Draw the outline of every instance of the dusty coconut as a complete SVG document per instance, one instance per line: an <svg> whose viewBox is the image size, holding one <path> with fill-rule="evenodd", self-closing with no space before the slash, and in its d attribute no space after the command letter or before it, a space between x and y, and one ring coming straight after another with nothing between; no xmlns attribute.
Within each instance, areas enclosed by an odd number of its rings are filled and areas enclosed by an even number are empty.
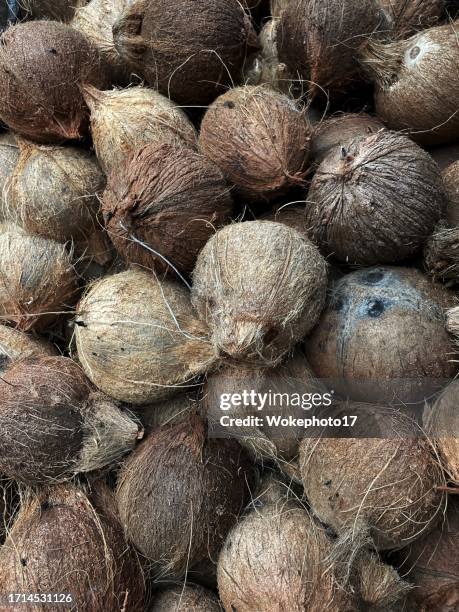
<svg viewBox="0 0 459 612"><path fill-rule="evenodd" d="M459 96L459 74L457 68L459 61L459 43L457 39L457 22L428 29L406 40L385 44L372 41L363 52L363 64L376 84L375 99L377 115L391 128L397 130L408 130L413 139L423 144L442 144L459 139L459 115L457 107L457 100ZM438 103L438 92L441 92L442 104Z"/></svg>
<svg viewBox="0 0 459 612"><path fill-rule="evenodd" d="M3 218L3 213L2 211L6 197L8 193L8 181L17 163L19 156L19 148L13 135L9 133L0 134L0 222Z"/></svg>
<svg viewBox="0 0 459 612"><path fill-rule="evenodd" d="M83 91L85 99L91 111L91 131L98 159L106 174L119 167L133 151L145 145L168 143L174 145L185 145L195 149L197 137L195 128L184 112L171 101L153 89L138 86L120 90L104 91L88 86Z"/></svg>
<svg viewBox="0 0 459 612"><path fill-rule="evenodd" d="M175 587L167 589L155 597L153 605L149 610L152 612L222 612L223 609L218 598L213 592L198 585L187 584L183 586L179 585Z"/></svg>
<svg viewBox="0 0 459 612"><path fill-rule="evenodd" d="M246 501L248 492L247 479L250 465L239 445L233 440L208 439L203 422L198 417L190 417L189 421L173 426L164 426L151 433L125 463L119 475L116 497L120 515L127 537L151 563L153 572L157 578L182 577L190 567L201 561L214 558L229 530L235 522Z"/></svg>
<svg viewBox="0 0 459 612"><path fill-rule="evenodd" d="M67 25L51 21L33 21L20 24L10 28L2 35L0 43L0 118L14 131L37 142L50 143L79 138L87 131L89 112L84 102L80 88L80 84L89 83L103 88L105 81L98 52L86 37Z"/></svg>
<svg viewBox="0 0 459 612"><path fill-rule="evenodd" d="M70 21L79 7L82 7L87 4L88 0L19 0L19 4L24 15L32 17L34 19L47 19L66 22Z"/></svg>
<svg viewBox="0 0 459 612"><path fill-rule="evenodd" d="M30 357L50 356L58 354L55 347L42 338L28 334L4 325L0 325L0 375L2 375L12 363Z"/></svg>
<svg viewBox="0 0 459 612"><path fill-rule="evenodd" d="M135 404L146 404L170 397L195 384L195 378L215 365L217 358L208 337L208 331L204 323L200 322L193 312L188 291L177 283L167 280L161 281L152 274L142 270L136 268L101 279L91 287L78 305L76 318L75 335L79 359L87 375L97 387L115 399Z"/></svg>
<svg viewBox="0 0 459 612"><path fill-rule="evenodd" d="M447 380L455 375L457 367L453 362L453 347L445 327L445 309L455 304L455 296L441 285L437 285L415 268L375 267L353 272L338 280L332 288L327 306L316 328L305 342L306 354L312 368L319 378L332 379L337 391L354 400L410 403L422 401L434 391L442 388Z"/></svg>
<svg viewBox="0 0 459 612"><path fill-rule="evenodd" d="M265 86L257 87L247 86L233 89L218 98L209 108L202 121L199 143L202 152L218 165L228 180L235 185L244 196L253 199L268 199L282 194L294 186L301 185L306 174L310 145L310 128L303 113L292 99Z"/></svg>
<svg viewBox="0 0 459 612"><path fill-rule="evenodd" d="M99 494L97 500L89 499L83 490L70 485L62 485L43 489L34 495L31 491L23 502L20 513L5 543L0 550L0 582L8 592L55 593L71 594L72 603L51 605L46 603L29 606L36 612L44 612L64 607L101 612L124 609L136 612L143 612L145 590L141 567L134 553L128 549L119 523L111 508L113 501L106 491L103 503Z"/></svg>
<svg viewBox="0 0 459 612"><path fill-rule="evenodd" d="M206 105L234 81L238 79L247 48L256 43L256 35L241 3L236 0L179 0L173 4L166 0L133 0L113 28L114 40L117 51L137 73L144 77L147 83L180 104Z"/></svg>
<svg viewBox="0 0 459 612"><path fill-rule="evenodd" d="M202 319L207 322L211 330L212 342L218 353L237 362L244 361L273 367L316 323L324 304L327 281L327 265L315 246L304 238L300 233L282 224L266 221L251 221L225 226L210 239L199 255L193 276L192 300Z"/></svg>
<svg viewBox="0 0 459 612"><path fill-rule="evenodd" d="M437 25L444 13L445 9L445 0L378 0L385 12L387 16L392 37L403 39L423 29Z"/></svg>

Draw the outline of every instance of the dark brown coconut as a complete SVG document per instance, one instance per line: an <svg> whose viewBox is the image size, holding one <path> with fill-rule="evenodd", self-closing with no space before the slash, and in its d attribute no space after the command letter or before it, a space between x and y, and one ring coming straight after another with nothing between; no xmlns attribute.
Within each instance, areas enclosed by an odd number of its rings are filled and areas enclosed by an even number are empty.
<svg viewBox="0 0 459 612"><path fill-rule="evenodd" d="M154 143L138 149L128 157L125 163L111 173L103 199L102 210L106 228L117 251L128 261L161 271L189 273L193 270L198 254L211 236L230 219L233 207L232 199L222 174L218 167L203 156L188 148L169 144L158 145Z"/></svg>
<svg viewBox="0 0 459 612"><path fill-rule="evenodd" d="M36 336L30 335L20 331L4 325L0 325L0 375L2 375L12 363L26 358L56 355L57 351L54 346L50 344L45 340Z"/></svg>
<svg viewBox="0 0 459 612"><path fill-rule="evenodd" d="M182 586L181 585L165 590L155 597L153 605L148 612L222 612L223 609L217 596L211 591L200 586L187 584Z"/></svg>
<svg viewBox="0 0 459 612"><path fill-rule="evenodd" d="M154 574L159 578L171 577L180 578L195 564L206 559L213 559L218 552L229 529L233 526L246 501L248 492L247 481L249 464L242 450L234 440L207 439L203 422L198 417L190 417L189 421L173 426L160 427L146 438L145 442L126 461L120 473L116 495L120 515L127 537L145 557L150 560Z"/></svg>
<svg viewBox="0 0 459 612"><path fill-rule="evenodd" d="M98 388L116 399L135 404L147 404L168 398L195 384L195 378L215 366L217 358L208 337L208 331L204 323L198 321L192 309L188 291L177 283L167 280L161 281L149 272L138 269L132 269L102 279L94 284L80 302L77 308L75 334L79 359L87 375Z"/></svg>
<svg viewBox="0 0 459 612"><path fill-rule="evenodd" d="M353 264L371 265L401 261L419 252L424 242L431 233L446 207L445 195L439 168L427 153L405 136L394 132L382 131L366 137L354 140L332 150L320 165L312 181L307 200L306 215L311 237L324 251L340 261Z"/></svg>
<svg viewBox="0 0 459 612"><path fill-rule="evenodd" d="M427 28L437 25L444 13L445 9L445 0L378 0L387 15L392 37L404 39L421 30Z"/></svg>
<svg viewBox="0 0 459 612"><path fill-rule="evenodd" d="M453 347L445 327L445 309L455 304L455 295L440 285L433 284L430 279L415 269L388 267L376 267L357 271L345 276L334 284L325 310L317 326L305 343L307 358L317 377L333 379L335 390L355 400L383 402L419 402L436 390L442 388L447 380L455 375L457 367L453 362Z"/></svg>
<svg viewBox="0 0 459 612"><path fill-rule="evenodd" d="M72 603L27 605L28 609L34 612L56 611L64 608L101 612L124 609L135 612L143 611L145 589L140 565L134 553L129 550L124 539L121 527L110 506L113 502L108 492L103 493L106 500L103 506L99 496L96 509L83 490L70 485L60 485L29 495L24 501L19 515L4 545L0 550L0 582L6 591L11 592L72 594ZM2 610L12 609L2 606Z"/></svg>
<svg viewBox="0 0 459 612"><path fill-rule="evenodd" d="M50 143L79 138L87 131L89 112L84 102L80 89L81 84L87 83L103 87L105 80L102 72L99 54L87 38L69 26L56 22L44 21L22 23L10 28L0 38L0 118L14 131L37 142Z"/></svg>
<svg viewBox="0 0 459 612"><path fill-rule="evenodd" d="M373 42L365 48L363 55L363 63L376 84L375 101L377 115L391 128L397 130L408 130L413 139L420 143L429 145L453 142L459 138L459 114L457 106L457 100L459 96L459 78L457 68L459 61L459 43L457 39L457 22L429 29L406 40L385 44ZM441 104L438 103L438 92L441 92Z"/></svg>
<svg viewBox="0 0 459 612"><path fill-rule="evenodd" d="M255 87L248 86L234 89L219 97L209 108L202 121L199 143L202 152L217 164L230 182L234 184L243 195L252 199L272 198L285 192L293 186L302 184L305 174L310 145L310 128L303 113L292 99L267 87Z"/></svg>
<svg viewBox="0 0 459 612"><path fill-rule="evenodd" d="M206 105L235 80L239 79L239 74L248 46L254 43L255 35L249 19L242 6L237 0L179 0L173 4L166 0L133 0L113 28L115 45L118 52L136 72L142 75L149 84L180 104Z"/></svg>
<svg viewBox="0 0 459 612"><path fill-rule="evenodd" d="M316 323L324 304L327 279L327 264L314 245L308 241L298 232L282 224L266 221L251 221L226 226L214 235L200 253L193 275L192 300L200 316L210 327L213 345L219 353L233 360L270 366L274 366Z"/></svg>
<svg viewBox="0 0 459 612"><path fill-rule="evenodd" d="M3 220L3 209L6 197L8 193L8 181L15 167L19 157L19 150L15 138L9 133L0 134L0 220Z"/></svg>
<svg viewBox="0 0 459 612"><path fill-rule="evenodd" d="M101 394L95 393L79 366L69 359L62 357L35 357L15 363L6 372L0 380L0 446L1 450L0 472L7 476L28 484L65 481L77 473L94 471L117 463L126 452L132 449L142 433L137 422L133 421L129 414L121 412L117 405Z"/></svg>
<svg viewBox="0 0 459 612"><path fill-rule="evenodd" d="M49 19L57 21L62 21L66 22L71 20L76 10L80 7L83 7L89 0L19 0L19 4L25 16L29 16L35 19Z"/></svg>

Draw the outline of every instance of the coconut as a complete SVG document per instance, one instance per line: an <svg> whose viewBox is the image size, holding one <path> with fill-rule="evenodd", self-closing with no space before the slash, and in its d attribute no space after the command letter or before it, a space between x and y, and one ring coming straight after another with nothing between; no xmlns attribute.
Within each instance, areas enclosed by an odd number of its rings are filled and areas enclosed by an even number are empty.
<svg viewBox="0 0 459 612"><path fill-rule="evenodd" d="M445 221L441 221L436 227L434 232L429 238L425 246L424 253L424 258L426 270L436 279L440 279L453 285L459 283L459 227L452 227Z"/></svg>
<svg viewBox="0 0 459 612"><path fill-rule="evenodd" d="M173 4L166 0L133 0L113 28L115 46L122 58L151 85L180 104L206 105L234 81L238 79L247 48L256 41L256 35L242 5L236 0L179 0Z"/></svg>
<svg viewBox="0 0 459 612"><path fill-rule="evenodd" d="M87 86L83 91L87 103L91 111L91 130L97 155L101 165L107 175L125 161L129 154L147 144L155 144L169 143L175 145L186 145L192 148L196 146L196 131L186 114L171 101L154 90L139 86L126 89L107 91L100 91L93 87Z"/></svg>
<svg viewBox="0 0 459 612"><path fill-rule="evenodd" d="M258 363L264 366L274 366L316 323L324 304L327 280L327 266L316 247L296 231L280 223L265 221L250 221L226 226L211 238L200 253L193 275L192 300L202 319L209 324L213 344L217 352L236 362Z"/></svg>
<svg viewBox="0 0 459 612"><path fill-rule="evenodd" d="M447 205L446 219L451 226L459 227L459 159L445 168L442 175L446 191L448 204Z"/></svg>
<svg viewBox="0 0 459 612"><path fill-rule="evenodd" d="M136 415L144 427L147 434L160 426L169 425L176 425L186 420L188 420L191 414L198 415L202 415L201 404L197 396L196 390L189 393L183 393L169 399L151 404L138 407L136 411Z"/></svg>
<svg viewBox="0 0 459 612"><path fill-rule="evenodd" d="M24 501L19 515L4 545L0 550L0 580L3 588L12 593L56 593L69 594L64 607L98 612L124 609L136 612L143 611L144 585L141 567L135 555L127 547L119 524L110 507L113 502L107 492L105 505L96 509L83 490L70 485L61 485L43 489L34 495L31 491ZM37 612L59 609L63 604L35 604L29 607Z"/></svg>
<svg viewBox="0 0 459 612"><path fill-rule="evenodd" d="M459 80L457 68L459 61L459 44L457 40L457 22L435 27L419 33L406 40L384 44L374 41L365 48L361 60L376 84L375 98L376 114L391 128L397 130L408 130L413 139L420 143L429 145L453 142L459 138L459 115L457 107L457 101L459 94ZM438 91L442 96L442 103L438 104Z"/></svg>
<svg viewBox="0 0 459 612"><path fill-rule="evenodd" d="M0 319L14 323L20 330L43 329L61 313L67 304L72 302L76 294L76 276L70 255L63 244L38 236L31 236L25 233L21 229L9 224L1 224L0 229Z"/></svg>
<svg viewBox="0 0 459 612"><path fill-rule="evenodd" d="M246 479L249 463L238 444L233 440L207 439L204 425L199 418L191 416L189 420L177 425L160 427L149 435L144 442L126 461L120 473L116 495L120 515L127 537L151 563L153 572L157 579L169 577L181 578L194 564L207 559L212 559L219 549L228 531L235 522L246 501L248 490Z"/></svg>
<svg viewBox="0 0 459 612"><path fill-rule="evenodd" d="M420 30L437 25L445 10L445 0L378 0L382 7L386 13L390 27L392 36L399 38L404 39Z"/></svg>
<svg viewBox="0 0 459 612"><path fill-rule="evenodd" d="M0 376L4 373L11 363L30 357L36 357L56 355L57 353L55 347L43 339L0 324Z"/></svg>
<svg viewBox="0 0 459 612"><path fill-rule="evenodd" d="M2 209L4 205L5 199L8 192L8 181L17 163L19 156L19 150L15 139L13 135L9 133L0 134L0 220L3 219Z"/></svg>
<svg viewBox="0 0 459 612"><path fill-rule="evenodd" d="M371 552L363 551L356 563L356 576L354 579L355 586L358 590L362 601L364 605L362 609L374 612L397 612L408 610L405 606L407 602L407 598L411 590L411 586L401 578L399 574L395 568L385 563L375 554Z"/></svg>
<svg viewBox="0 0 459 612"><path fill-rule="evenodd" d="M217 596L211 591L200 586L187 584L182 586L180 585L166 590L160 593L155 599L153 605L149 610L153 612L222 612L223 609Z"/></svg>
<svg viewBox="0 0 459 612"><path fill-rule="evenodd" d="M292 205L283 205L260 217L260 220L266 220L281 223L301 233L305 238L309 240L308 226L306 220L305 207L300 205Z"/></svg>
<svg viewBox="0 0 459 612"><path fill-rule="evenodd" d="M430 154L436 162L442 171L443 171L450 165L454 162L459 161L459 144L451 144L451 145L429 148L428 150Z"/></svg>
<svg viewBox="0 0 459 612"><path fill-rule="evenodd" d="M43 21L22 23L10 28L2 35L0 49L0 118L14 131L37 142L50 143L79 138L86 132L89 114L80 90L80 84L87 83L103 87L105 81L98 52L84 36L69 26L57 22Z"/></svg>
<svg viewBox="0 0 459 612"><path fill-rule="evenodd" d="M195 378L215 365L217 358L208 337L208 331L204 323L197 320L191 306L188 291L177 283L167 280L162 281L145 271L136 268L101 279L94 284L80 302L77 308L75 335L79 359L87 375L97 387L111 397L134 404L147 404L170 397L195 384Z"/></svg>
<svg viewBox="0 0 459 612"><path fill-rule="evenodd" d="M282 12L291 2L291 0L270 0L270 10L272 17L277 18L275 17L280 17Z"/></svg>
<svg viewBox="0 0 459 612"><path fill-rule="evenodd" d="M320 165L312 181L307 200L306 216L312 240L321 246L322 250L340 261L353 264L371 265L401 261L419 252L444 211L446 205L445 194L439 169L427 153L405 136L394 132L382 131L363 138L357 138L344 146L333 148Z"/></svg>
<svg viewBox="0 0 459 612"><path fill-rule="evenodd" d="M209 108L202 121L199 143L202 152L217 164L230 182L235 184L238 189L244 196L255 200L272 198L282 194L294 186L302 184L306 173L306 165L309 153L310 128L303 113L292 99L267 87L255 87L248 86L233 89L218 98Z"/></svg>
<svg viewBox="0 0 459 612"><path fill-rule="evenodd" d="M345 276L334 284L325 310L318 325L305 343L306 355L313 370L319 378L332 379L335 390L352 399L373 402L421 402L434 391L440 389L456 373L457 367L452 361L453 348L445 327L446 319L444 309L455 304L455 295L440 285L433 284L429 278L414 268L374 267L353 272Z"/></svg>
<svg viewBox="0 0 459 612"><path fill-rule="evenodd" d="M29 16L35 19L48 19L67 22L71 20L75 12L79 7L83 7L89 0L19 0L19 4L21 7L25 16Z"/></svg>
<svg viewBox="0 0 459 612"><path fill-rule="evenodd" d="M0 404L0 445L1 449L0 472L7 476L28 484L65 481L77 473L94 471L116 463L127 451L131 450L142 435L138 423L132 420L128 414L120 411L117 405L101 394L94 393L80 367L71 360L64 357L37 357L19 361L11 366L0 380L1 395Z"/></svg>

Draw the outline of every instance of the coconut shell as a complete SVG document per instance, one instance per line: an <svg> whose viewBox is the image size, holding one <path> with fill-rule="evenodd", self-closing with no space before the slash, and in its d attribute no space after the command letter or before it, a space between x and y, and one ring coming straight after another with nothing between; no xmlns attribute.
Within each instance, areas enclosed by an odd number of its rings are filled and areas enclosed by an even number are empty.
<svg viewBox="0 0 459 612"><path fill-rule="evenodd" d="M6 197L8 193L8 181L17 163L19 156L19 150L15 138L9 133L0 134L0 220L3 220L3 209Z"/></svg>
<svg viewBox="0 0 459 612"><path fill-rule="evenodd" d="M382 131L333 149L320 165L312 181L307 200L306 215L312 241L317 243L326 254L332 255L339 261L354 264L371 265L401 261L418 253L444 212L446 205L445 194L439 169L430 156L407 137L393 132Z"/></svg>
<svg viewBox="0 0 459 612"><path fill-rule="evenodd" d="M299 233L283 224L266 221L250 221L226 226L214 235L200 253L193 276L192 300L200 316L210 326L212 343L218 353L236 362L258 363L264 366L274 366L316 323L324 304L327 280L327 266L316 247Z"/></svg>
<svg viewBox="0 0 459 612"><path fill-rule="evenodd" d="M455 296L441 285L437 285L416 269L389 267L375 267L352 272L335 283L330 294L327 306L317 326L305 343L306 355L313 370L319 378L332 379L336 391L355 400L406 403L422 401L434 391L442 388L447 380L455 376L457 366L452 362L453 348L445 327L445 309L455 304Z"/></svg>
<svg viewBox="0 0 459 612"><path fill-rule="evenodd" d="M148 144L157 144L168 143L174 145L186 145L194 149L196 145L196 130L184 112L171 101L154 90L139 86L120 90L100 91L93 87L84 87L85 99L91 111L91 131L97 155L101 165L107 175L124 163L130 153Z"/></svg>
<svg viewBox="0 0 459 612"><path fill-rule="evenodd" d="M37 142L46 143L60 142L69 139L78 139L84 135L88 126L89 112L83 99L80 86L85 83L103 87L105 80L98 51L87 38L69 26L56 22L44 21L22 23L8 29L1 37L0 56L0 119L18 134Z"/></svg>
<svg viewBox="0 0 459 612"><path fill-rule="evenodd" d="M70 485L60 485L31 494L25 499L18 517L4 545L0 550L0 582L7 593L57 593L71 594L73 598L72 606L64 603L64 607L95 612L124 609L139 612L143 611L144 589L142 571L136 556L128 549L119 524L109 506L95 509L93 503L82 490ZM56 612L63 607L63 603L27 605L31 612ZM6 612L8 608L2 606L1 610Z"/></svg>
<svg viewBox="0 0 459 612"><path fill-rule="evenodd" d="M119 53L135 71L143 77L147 83L180 104L202 105L208 103L238 79L247 48L251 44L256 44L255 33L242 5L236 0L179 0L172 4L167 0L133 0L113 28L115 46Z"/></svg>
<svg viewBox="0 0 459 612"><path fill-rule="evenodd" d="M75 12L79 7L83 7L89 0L18 0L25 16L29 16L35 19L47 19L67 22L71 20Z"/></svg>
<svg viewBox="0 0 459 612"><path fill-rule="evenodd" d="M457 68L459 61L459 44L457 40L457 22L435 27L419 33L406 40L385 44L373 41L363 52L363 63L376 85L375 96L376 113L389 128L397 130L408 130L412 138L418 142L427 145L443 144L453 142L459 138L459 114L457 110L457 100L459 96L459 78ZM442 104L438 104L438 92L441 92Z"/></svg>
<svg viewBox="0 0 459 612"><path fill-rule="evenodd" d="M195 377L212 368L217 360L214 350L207 337L208 331L204 323L197 320L191 306L189 295L185 288L169 280L161 281L146 271L132 269L102 279L94 284L80 302L77 309L75 335L79 359L87 375L98 388L111 397L134 404L147 404L170 397L195 384Z"/></svg>
<svg viewBox="0 0 459 612"><path fill-rule="evenodd" d="M445 11L445 0L378 0L387 15L390 26L392 36L397 38L404 39L414 34L423 29L432 27L438 24Z"/></svg>
<svg viewBox="0 0 459 612"><path fill-rule="evenodd" d="M12 363L30 357L50 356L58 354L55 347L43 339L0 324L0 375L2 375Z"/></svg>
<svg viewBox="0 0 459 612"><path fill-rule="evenodd" d="M156 596L153 605L149 610L151 612L222 612L223 609L217 596L211 591L200 586L187 584L183 586L179 585L175 587L167 589Z"/></svg>
<svg viewBox="0 0 459 612"><path fill-rule="evenodd" d="M273 198L286 192L292 187L302 184L307 169L306 165L309 153L310 129L304 114L292 99L267 87L255 87L248 86L234 89L219 97L209 108L202 121L199 143L201 151L218 165L226 177L246 197L256 200Z"/></svg>
<svg viewBox="0 0 459 612"><path fill-rule="evenodd" d="M126 461L119 475L116 497L120 515L127 537L151 563L153 573L159 579L170 577L180 578L184 576L188 568L203 560L214 558L229 530L235 522L247 499L248 489L246 480L249 463L239 445L233 440L207 439L204 425L198 417L190 417L189 421L173 426L160 427L148 436L145 441Z"/></svg>

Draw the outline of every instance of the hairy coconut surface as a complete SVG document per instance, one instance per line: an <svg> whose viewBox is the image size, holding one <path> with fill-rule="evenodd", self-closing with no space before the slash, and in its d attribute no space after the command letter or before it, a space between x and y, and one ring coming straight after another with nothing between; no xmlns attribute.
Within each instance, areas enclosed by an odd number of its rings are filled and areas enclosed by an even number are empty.
<svg viewBox="0 0 459 612"><path fill-rule="evenodd" d="M443 15L445 10L445 0L378 0L385 11L387 15L392 36L403 39L418 32L423 29L435 26Z"/></svg>
<svg viewBox="0 0 459 612"><path fill-rule="evenodd" d="M113 27L113 32L116 49L132 68L144 77L147 83L180 104L202 105L208 103L238 78L247 49L254 42L255 34L249 19L242 5L236 0L180 0L172 5L168 0L133 0Z"/></svg>
<svg viewBox="0 0 459 612"><path fill-rule="evenodd" d="M193 585L187 584L182 586L181 585L165 590L155 597L153 605L148 611L152 612L222 612L223 609L218 598L213 592L198 585Z"/></svg>
<svg viewBox="0 0 459 612"><path fill-rule="evenodd" d="M282 12L291 2L291 0L270 0L270 10L272 17L277 18L275 17L280 17Z"/></svg>
<svg viewBox="0 0 459 612"><path fill-rule="evenodd" d="M0 220L4 219L2 210L4 205L5 199L8 193L8 181L17 163L19 156L19 149L16 141L14 137L11 133L0 134Z"/></svg>
<svg viewBox="0 0 459 612"><path fill-rule="evenodd" d="M80 302L77 308L75 335L79 359L87 375L97 387L115 399L135 404L146 404L170 397L195 383L195 378L215 365L217 358L208 337L208 331L204 323L198 321L192 309L188 291L177 283L167 280L160 280L148 272L136 268L102 279L94 284Z"/></svg>
<svg viewBox="0 0 459 612"><path fill-rule="evenodd" d="M243 195L252 199L268 199L279 195L296 185L301 185L305 176L310 144L310 129L304 114L293 100L287 96L264 86L258 87L247 86L233 89L221 96L211 105L203 118L199 140L199 145L202 152L217 164L230 182L234 184Z"/></svg>
<svg viewBox="0 0 459 612"><path fill-rule="evenodd" d="M86 37L69 26L53 21L33 21L19 24L8 29L0 38L0 118L14 131L37 142L50 143L79 138L87 131L89 114L79 87L85 83L103 87L105 80L98 51Z"/></svg>
<svg viewBox="0 0 459 612"><path fill-rule="evenodd" d="M129 156L125 163L112 172L103 198L102 211L108 233L117 250L127 261L162 271L189 273L193 270L198 254L212 235L229 220L233 209L233 202L222 173L216 165L197 152L182 146L153 143L138 149Z"/></svg>
<svg viewBox="0 0 459 612"><path fill-rule="evenodd" d="M336 390L355 400L383 402L418 402L445 385L446 380L455 375L457 367L453 361L454 350L445 326L446 321L445 310L456 303L455 295L440 285L435 284L426 276L416 269L389 267L376 267L352 272L336 282L331 290L327 306L316 328L305 342L306 354L312 368L318 377L332 379Z"/></svg>
<svg viewBox="0 0 459 612"><path fill-rule="evenodd" d="M183 393L171 398L151 404L138 407L136 410L136 415L144 427L147 434L160 426L169 425L176 425L189 418L191 414L200 415L202 412L201 405L196 390L189 393Z"/></svg>
<svg viewBox="0 0 459 612"><path fill-rule="evenodd" d="M425 246L424 253L425 266L427 270L434 278L449 282L454 285L459 282L459 227L452 227L445 221L441 221L436 227L434 232L429 238Z"/></svg>
<svg viewBox="0 0 459 612"><path fill-rule="evenodd" d="M147 144L155 144L169 143L175 145L186 145L192 148L196 146L196 130L186 115L177 105L155 90L140 86L119 90L101 91L87 85L83 90L84 97L91 111L91 131L98 159L106 174L119 167L133 151Z"/></svg>
<svg viewBox="0 0 459 612"><path fill-rule="evenodd" d="M56 355L57 351L54 346L43 339L20 331L4 325L0 325L0 375L2 375L12 363L26 358Z"/></svg>
<svg viewBox="0 0 459 612"><path fill-rule="evenodd" d="M356 576L354 579L356 587L358 588L360 597L364 605L363 609L373 612L398 612L407 610L406 605L409 594L411 590L411 586L401 578L399 574L395 568L385 563L375 554L371 552L363 551L356 563Z"/></svg>
<svg viewBox="0 0 459 612"><path fill-rule="evenodd" d="M88 0L19 0L19 5L26 17L30 16L34 19L47 19L66 22L70 21L79 7L82 7L87 4Z"/></svg>
<svg viewBox="0 0 459 612"><path fill-rule="evenodd" d="M265 366L274 366L293 345L308 333L316 323L324 304L327 280L327 265L315 246L304 238L301 234L285 225L268 221L250 221L226 226L211 238L200 253L193 275L192 300L201 318L210 326L212 342L218 353L238 362L258 363Z"/></svg>
<svg viewBox="0 0 459 612"><path fill-rule="evenodd" d="M12 322L21 330L42 329L55 319L76 296L76 276L71 257L63 244L42 237L29 235L13 225L3 224L0 228L0 320Z"/></svg>
<svg viewBox="0 0 459 612"><path fill-rule="evenodd" d="M397 130L408 130L413 139L420 143L429 145L453 142L459 137L459 115L457 104L459 93L459 80L457 68L459 61L459 43L457 37L457 21L447 25L435 27L419 33L406 40L385 44L373 42L365 48L362 54L363 64L376 84L375 99L377 115L391 128ZM438 102L438 92L441 92L441 103Z"/></svg>
<svg viewBox="0 0 459 612"><path fill-rule="evenodd" d="M10 530L20 505L20 491L18 485L15 481L0 475L0 548L4 543L6 535Z"/></svg>
<svg viewBox="0 0 459 612"><path fill-rule="evenodd" d="M136 556L127 547L121 528L110 506L113 502L108 492L104 492L104 505L98 495L98 508L83 490L70 485L62 485L43 489L34 495L31 491L24 501L19 515L4 545L0 550L0 581L6 592L47 593L63 593L72 595L72 603L64 604L68 609L89 610L96 612L125 609L139 612L143 610L144 586L141 568ZM31 612L57 611L62 609L63 604L40 604L27 605Z"/></svg>
<svg viewBox="0 0 459 612"><path fill-rule="evenodd" d="M312 181L307 200L306 215L311 238L328 254L343 262L354 264L371 265L401 261L419 252L424 242L431 233L446 207L445 194L439 169L427 153L405 136L394 132L381 131L332 149L320 165Z"/></svg>
<svg viewBox="0 0 459 612"><path fill-rule="evenodd" d="M443 171L442 175L446 192L447 200L446 221L452 226L459 227L459 159L446 167Z"/></svg>
<svg viewBox="0 0 459 612"><path fill-rule="evenodd" d="M239 445L233 440L207 439L204 425L198 417L191 417L188 421L172 426L164 426L151 433L132 455L128 458L120 472L116 496L120 515L126 535L141 553L150 560L153 571L157 578L173 577L180 578L195 564L206 559L214 559L228 531L234 524L247 499L247 471L250 465Z"/></svg>

